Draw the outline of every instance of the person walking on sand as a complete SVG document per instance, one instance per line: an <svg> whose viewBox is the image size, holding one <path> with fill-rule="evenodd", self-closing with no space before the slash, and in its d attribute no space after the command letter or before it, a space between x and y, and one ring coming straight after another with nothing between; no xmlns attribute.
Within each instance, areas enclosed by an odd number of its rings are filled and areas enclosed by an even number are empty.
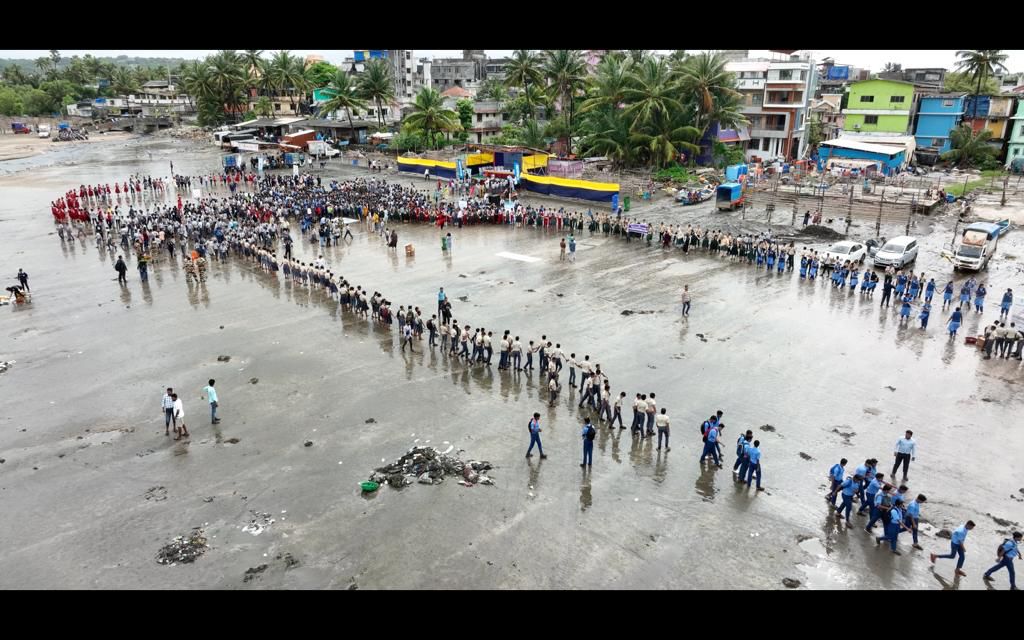
<svg viewBox="0 0 1024 640"><path fill-rule="evenodd" d="M176 435L175 440L180 440L182 436L188 438L190 435L187 429L184 419L184 414L183 403L176 393L172 393L172 398L174 402L174 417L176 422L181 425L175 427L175 431Z"/></svg>
<svg viewBox="0 0 1024 640"><path fill-rule="evenodd" d="M951 536L951 550L949 554L938 555L934 553L930 553L930 561L933 565L938 558L949 559L957 557L957 567L955 572L957 576L966 576L967 574L962 569L965 562L965 558L966 548L964 543L969 531L975 527L975 523L969 519L965 524L954 530Z"/></svg>
<svg viewBox="0 0 1024 640"><path fill-rule="evenodd" d="M220 419L217 416L218 400L218 396L214 386L216 381L213 379L208 379L208 386L204 387L203 391L207 394L207 398L210 406L211 416L211 424L216 424L220 423Z"/></svg>
<svg viewBox="0 0 1024 640"><path fill-rule="evenodd" d="M688 285L684 285L684 289L682 293L681 299L682 305L682 317L688 317L689 309L690 311L691 297L689 291Z"/></svg>
<svg viewBox="0 0 1024 640"><path fill-rule="evenodd" d="M175 416L175 406L173 394L173 389L169 387L162 399L161 404L165 419L165 436L170 436L170 428L173 422L176 434L178 432L176 419Z"/></svg>
<svg viewBox="0 0 1024 640"><path fill-rule="evenodd" d="M1011 590L1017 590L1015 582L1015 571L1013 563L1016 558L1019 557L1019 545L1024 535L1020 532L1013 532L1012 539L1006 538L997 550L997 564L985 572L983 579L988 582L993 580L991 574L1005 567L1008 571Z"/></svg>
<svg viewBox="0 0 1024 640"><path fill-rule="evenodd" d="M564 237L560 241L560 255L559 260L564 262L566 258L566 241Z"/></svg>
<svg viewBox="0 0 1024 640"><path fill-rule="evenodd" d="M535 444L537 446L541 459L546 459L547 457L543 452L540 436L541 429L540 425L541 413L535 412L532 419L528 424L528 428L530 435L530 444L526 456L528 458L532 457L532 450Z"/></svg>

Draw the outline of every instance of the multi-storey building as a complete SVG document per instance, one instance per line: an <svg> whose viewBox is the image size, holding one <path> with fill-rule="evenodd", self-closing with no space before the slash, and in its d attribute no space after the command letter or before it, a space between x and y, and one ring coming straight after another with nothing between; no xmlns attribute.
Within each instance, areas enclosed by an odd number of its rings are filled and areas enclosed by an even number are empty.
<svg viewBox="0 0 1024 640"><path fill-rule="evenodd" d="M876 133L899 135L907 133L910 126L910 119L914 93L914 85L908 82L892 80L877 79L852 83L849 88L846 107L843 111L845 132Z"/></svg>
<svg viewBox="0 0 1024 640"><path fill-rule="evenodd" d="M960 124L965 112L965 99L962 93L954 94L935 94L922 96L919 101L919 107L915 120L916 159L919 164L931 165L936 163L942 154L951 149L950 132Z"/></svg>
<svg viewBox="0 0 1024 640"><path fill-rule="evenodd" d="M1014 160L1020 165L1024 160L1024 97L1017 101L1017 106L1015 115L1011 119L1011 132L1009 140L1006 162L1008 168L1013 168Z"/></svg>
<svg viewBox="0 0 1024 640"><path fill-rule="evenodd" d="M805 155L807 142L807 127L808 109L815 90L817 68L809 58L804 56L791 56L782 60L752 59L727 62L727 69L736 75L737 88L741 95L741 110L750 122L748 129L750 139L747 148L747 158L782 159L796 159Z"/></svg>

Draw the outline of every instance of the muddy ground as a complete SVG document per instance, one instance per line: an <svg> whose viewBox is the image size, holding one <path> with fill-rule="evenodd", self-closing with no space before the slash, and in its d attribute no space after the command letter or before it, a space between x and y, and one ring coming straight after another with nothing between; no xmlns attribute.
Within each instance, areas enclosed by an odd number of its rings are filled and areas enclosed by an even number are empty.
<svg viewBox="0 0 1024 640"><path fill-rule="evenodd" d="M1 360L17 362L0 376L0 556L3 588L783 588L786 577L807 588L979 588L997 542L1024 517L1024 484L1011 461L1020 449L1021 369L1017 361L982 361L974 348L945 338L943 315L935 311L928 331L899 326L894 311L880 312L875 301L717 259L582 234L576 264L559 263L556 234L488 226L457 230L454 252L441 254L436 229L401 225L400 244L415 243L416 256L394 255L361 228L350 245L323 250L334 270L400 304L433 310L438 286L445 286L459 321L536 340L542 335L602 364L616 393L654 392L673 420L671 453L621 430L600 429L592 473L580 472L579 395L568 391L549 409L534 377L463 366L419 344L414 355L400 353L397 336L344 313L322 293L305 290L239 262L213 266L205 287L188 286L180 267L162 260L142 287L132 262L127 288L118 287L111 257L91 243L61 246L47 204L73 184L110 181L137 172L168 176L170 159L181 172L215 171L217 150L176 140L101 144L0 165L2 273L30 272L35 301L25 308L0 307ZM878 549L866 532L837 527L822 497L827 469L840 458L891 460L893 444L906 428L914 429L921 452L911 468L910 491L927 493L922 553L901 535L901 558ZM363 496L357 483L416 444L451 446L493 464L494 486L420 485ZM732 483L730 445L725 470L700 468L698 423L715 409L723 409L727 443L749 427L762 441L765 493ZM922 219L914 231L924 241L917 267L943 283L952 271L937 253L952 237L951 219ZM968 577L954 581L948 560L931 572L926 551L947 551L949 542L934 535L972 518L979 524L968 540ZM705 207L680 208L664 200L636 209L643 217L745 228L755 223ZM1021 285L1022 235L1011 232L984 278L992 292ZM159 401L167 385L183 393L192 442L165 438ZM190 563L158 563L158 552L199 526L210 548ZM541 411L546 460L525 459L528 417ZM201 389L216 377L222 423L211 427ZM684 283L694 292L690 319L679 319L678 293ZM967 315L965 333L975 333L998 312ZM334 165L327 175L366 175L364 170ZM303 242L296 252L312 258L319 249Z"/></svg>

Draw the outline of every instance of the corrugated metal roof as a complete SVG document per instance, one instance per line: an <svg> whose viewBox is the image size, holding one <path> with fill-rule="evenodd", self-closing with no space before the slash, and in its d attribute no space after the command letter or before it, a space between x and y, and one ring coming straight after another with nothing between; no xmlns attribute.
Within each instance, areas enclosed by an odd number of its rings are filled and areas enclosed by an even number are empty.
<svg viewBox="0 0 1024 640"><path fill-rule="evenodd" d="M890 156L898 155L904 149L898 149L891 145L875 144L852 140L839 138L820 143L820 146L842 148Z"/></svg>

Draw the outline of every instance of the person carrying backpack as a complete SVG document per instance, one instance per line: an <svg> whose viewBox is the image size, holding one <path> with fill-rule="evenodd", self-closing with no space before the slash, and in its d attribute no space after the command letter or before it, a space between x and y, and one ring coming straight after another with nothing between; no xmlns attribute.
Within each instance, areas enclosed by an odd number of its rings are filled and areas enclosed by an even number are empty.
<svg viewBox="0 0 1024 640"><path fill-rule="evenodd" d="M736 458L733 469L735 475L736 473L741 481L745 478L749 458L746 454L747 445L753 440L753 434L752 430L747 430L747 432L739 437L736 444Z"/></svg>
<svg viewBox="0 0 1024 640"><path fill-rule="evenodd" d="M890 543L892 553L896 555L901 555L901 553L897 548L897 541L899 533L906 528L904 521L904 514L901 506L902 502L897 500L887 512L887 516L885 520L884 535L876 537L876 546L880 546L881 542L888 539ZM885 487L883 496L888 494L888 487Z"/></svg>
<svg viewBox="0 0 1024 640"><path fill-rule="evenodd" d="M1014 559L1020 556L1019 545L1024 535L1020 532L1014 532L1011 539L1004 539L997 549L997 564L985 572L983 579L986 581L992 581L991 573L1005 567L1009 573L1010 585L1011 590L1017 590L1015 582L1015 572L1013 564Z"/></svg>
<svg viewBox="0 0 1024 640"><path fill-rule="evenodd" d="M881 521L884 527L888 520L889 513L893 503L893 497L891 493L891 485L887 484L882 484L880 490L875 494L870 513L869 521L864 531L871 532L876 522Z"/></svg>
<svg viewBox="0 0 1024 640"><path fill-rule="evenodd" d="M535 444L539 451L541 459L546 459L547 457L543 452L543 450L539 434L541 432L540 423L540 413L535 412L533 415L533 419L529 421L528 428L530 435L530 444L526 456L528 458L532 457L532 450Z"/></svg>
<svg viewBox="0 0 1024 640"><path fill-rule="evenodd" d="M842 458L840 462L832 466L829 472L829 477L831 485L830 491L826 498L835 507L838 487L843 483L844 469L848 461L846 458Z"/></svg>
<svg viewBox="0 0 1024 640"><path fill-rule="evenodd" d="M596 435L596 431L588 416L585 420L581 435L583 442L583 463L580 464L581 468L586 467L592 467L593 450L594 442Z"/></svg>

